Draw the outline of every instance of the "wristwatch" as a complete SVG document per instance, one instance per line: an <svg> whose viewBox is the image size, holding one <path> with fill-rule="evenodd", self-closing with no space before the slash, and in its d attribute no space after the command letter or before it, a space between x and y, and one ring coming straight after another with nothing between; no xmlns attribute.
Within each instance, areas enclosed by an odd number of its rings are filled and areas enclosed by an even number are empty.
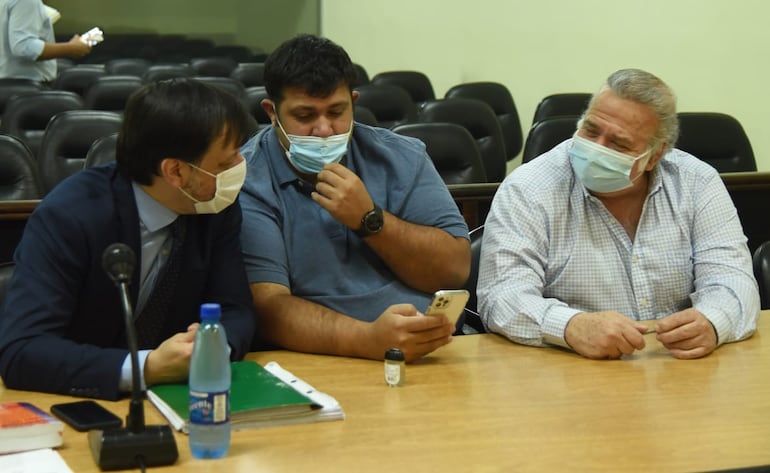
<svg viewBox="0 0 770 473"><path fill-rule="evenodd" d="M379 233L382 229L384 221L382 209L375 205L373 209L367 212L363 217L361 221L361 225L359 229L354 232L360 237L364 237L373 235Z"/></svg>

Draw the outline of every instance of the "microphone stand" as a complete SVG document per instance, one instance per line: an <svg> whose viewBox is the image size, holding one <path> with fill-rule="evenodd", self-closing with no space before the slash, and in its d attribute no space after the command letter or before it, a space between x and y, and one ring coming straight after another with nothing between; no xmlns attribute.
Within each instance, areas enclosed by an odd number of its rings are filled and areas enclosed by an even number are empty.
<svg viewBox="0 0 770 473"><path fill-rule="evenodd" d="M123 257L128 265L130 271L118 271L113 268L105 268L118 286L125 318L125 325L132 368L132 394L125 427L103 430L91 430L88 435L89 444L94 461L103 470L115 470L141 468L143 472L145 467L169 465L175 463L178 457L178 452L173 431L167 424L145 426L143 403L145 395L141 388L140 370L138 364L138 344L133 319L133 312L128 292L128 285L134 265L134 253L128 246L121 244L113 244L105 250L105 257L112 250L113 256Z"/></svg>

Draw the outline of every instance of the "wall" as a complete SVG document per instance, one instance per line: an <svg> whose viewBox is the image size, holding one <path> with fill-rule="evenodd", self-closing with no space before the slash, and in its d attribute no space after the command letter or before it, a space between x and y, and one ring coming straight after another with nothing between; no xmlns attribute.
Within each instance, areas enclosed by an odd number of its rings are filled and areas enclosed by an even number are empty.
<svg viewBox="0 0 770 473"><path fill-rule="evenodd" d="M144 32L178 34L212 39L218 44L238 44L250 47L254 50L270 51L287 38L301 32L318 33L319 27L318 0L282 0L278 1L260 0L135 0L126 1L71 0L48 0L47 3L56 8L62 13L62 18L55 26L56 32L81 33L96 25L102 28L108 41L110 33Z"/></svg>
<svg viewBox="0 0 770 473"><path fill-rule="evenodd" d="M391 0L386 3L349 0L326 0L320 6L322 33L345 47L354 60L366 68L370 76L382 71L417 68L432 79L437 96L442 96L450 86L464 82L486 80L502 82L512 91L525 130L530 126L536 104L545 95L560 92L594 92L610 73L620 68L635 67L653 72L669 84L677 94L680 111L719 111L733 115L740 120L752 142L760 171L770 171L770 133L766 133L770 96L766 93L770 67L770 31L766 26L770 3L762 0L647 0L643 2L623 0L476 0L470 3L451 0Z"/></svg>

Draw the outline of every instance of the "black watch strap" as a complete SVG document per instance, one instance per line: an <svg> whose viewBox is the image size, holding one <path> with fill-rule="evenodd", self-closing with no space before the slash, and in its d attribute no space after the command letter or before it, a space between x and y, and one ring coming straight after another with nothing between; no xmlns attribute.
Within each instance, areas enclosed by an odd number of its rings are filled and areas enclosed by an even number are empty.
<svg viewBox="0 0 770 473"><path fill-rule="evenodd" d="M384 221L382 209L375 205L373 209L366 213L361 220L361 225L359 229L355 230L355 233L360 237L364 237L373 235L379 233L382 229Z"/></svg>

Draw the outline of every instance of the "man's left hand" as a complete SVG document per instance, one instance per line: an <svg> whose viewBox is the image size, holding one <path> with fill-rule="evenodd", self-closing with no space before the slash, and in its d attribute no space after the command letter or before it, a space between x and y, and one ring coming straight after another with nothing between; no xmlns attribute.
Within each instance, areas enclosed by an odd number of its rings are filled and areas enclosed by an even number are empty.
<svg viewBox="0 0 770 473"><path fill-rule="evenodd" d="M693 308L689 308L659 320L654 327L657 332L657 340L675 357L681 359L692 359L704 357L714 351L717 346L717 335L715 329L708 319L699 311Z"/></svg>

